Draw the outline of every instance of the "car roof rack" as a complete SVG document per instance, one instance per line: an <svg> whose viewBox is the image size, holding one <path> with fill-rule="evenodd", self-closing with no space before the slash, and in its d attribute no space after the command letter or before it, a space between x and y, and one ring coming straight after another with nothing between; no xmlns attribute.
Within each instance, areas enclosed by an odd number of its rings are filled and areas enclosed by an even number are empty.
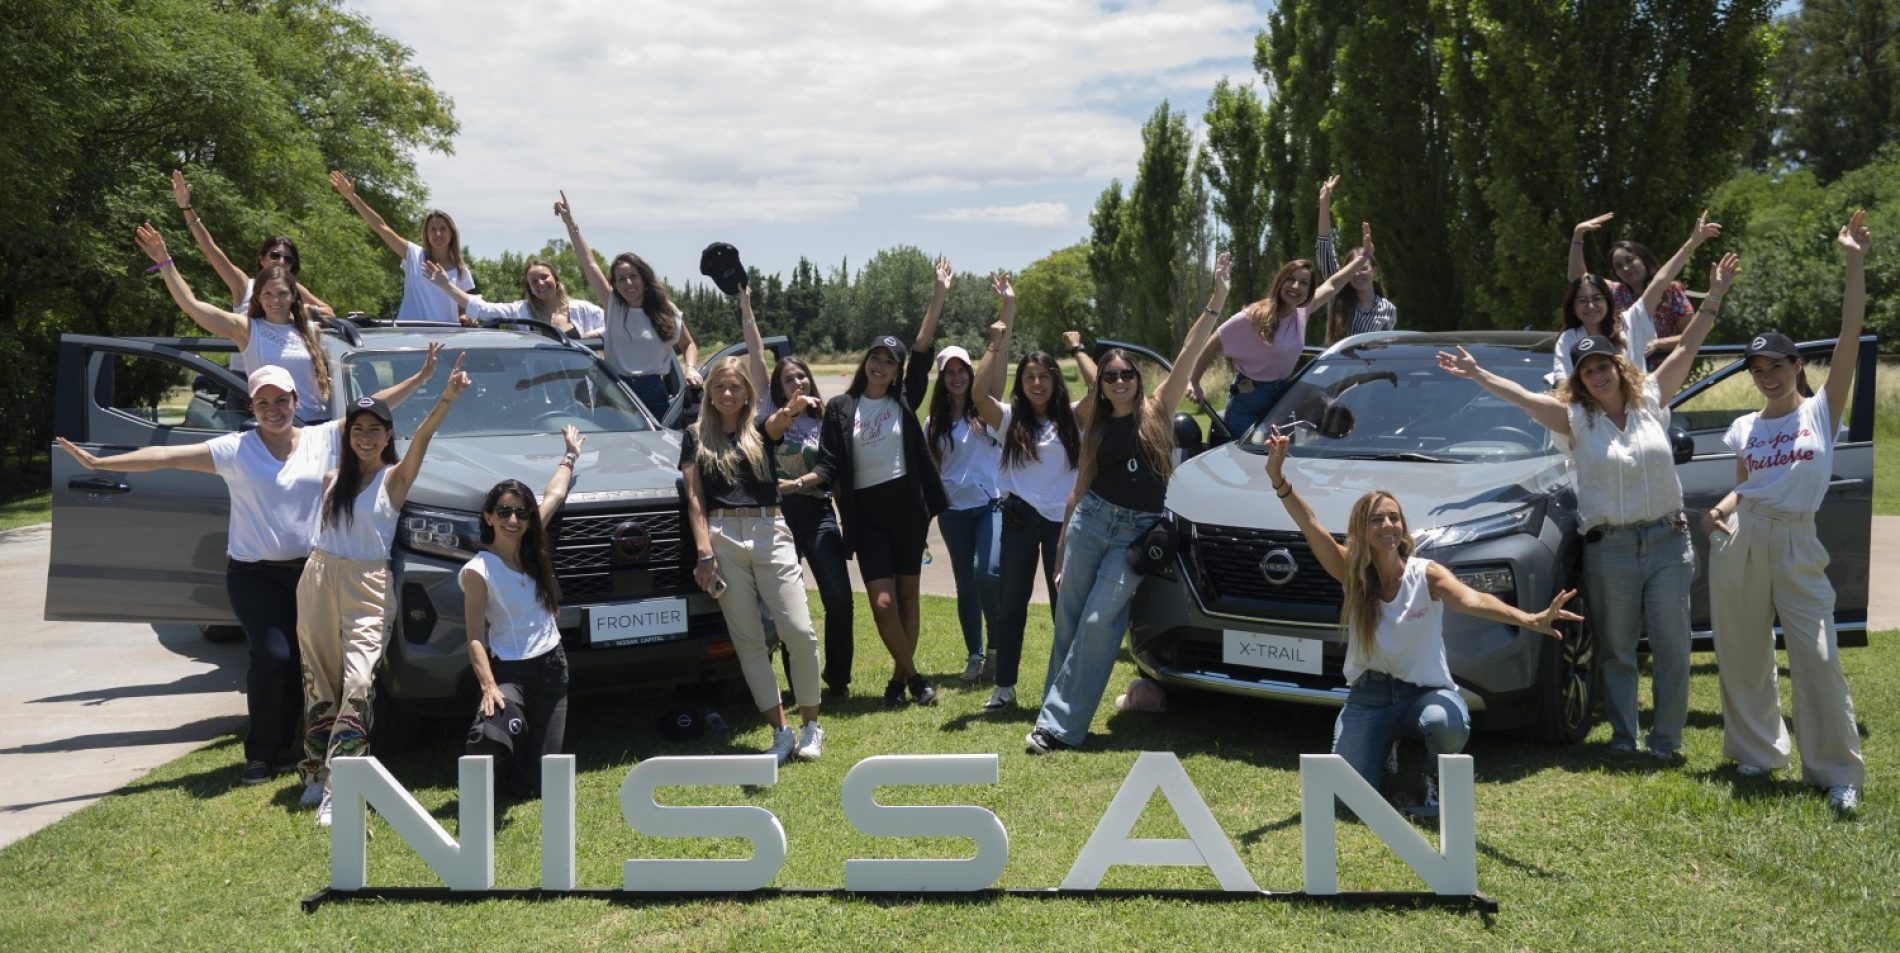
<svg viewBox="0 0 1900 953"><path fill-rule="evenodd" d="M325 324L324 329L333 332L351 346L361 348L362 342L358 321L367 318L362 312L350 312Z"/></svg>
<svg viewBox="0 0 1900 953"><path fill-rule="evenodd" d="M550 323L539 319L510 317L486 319L478 323L481 328L500 329L511 327L518 329L524 328L549 338L565 346L578 346L575 341Z"/></svg>

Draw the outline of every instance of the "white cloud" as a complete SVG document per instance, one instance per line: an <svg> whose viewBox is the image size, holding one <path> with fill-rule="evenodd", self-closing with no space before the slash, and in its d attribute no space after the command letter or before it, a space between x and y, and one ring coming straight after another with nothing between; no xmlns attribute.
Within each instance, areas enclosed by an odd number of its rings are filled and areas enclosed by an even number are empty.
<svg viewBox="0 0 1900 953"><path fill-rule="evenodd" d="M603 250L636 247L676 278L698 257L693 234L760 235L747 259L770 271L788 268L801 252L819 260L859 259L888 244L964 244L971 265L1019 267L1054 245L979 241L966 224L1086 228L1085 217L1070 214L1116 177L1131 178L1140 149L1140 119L1163 98L1198 116L1218 74L1250 79L1253 34L1265 25L1265 4L1225 0L1145 0L1109 5L1081 0L847 3L842 0L778 3L725 0L562 0L533 4L483 0L349 0L381 31L416 49L415 60L454 101L462 129L454 155L418 158L435 203L454 212L477 251L537 247L559 229L549 210L556 190L565 187L591 242Z"/></svg>

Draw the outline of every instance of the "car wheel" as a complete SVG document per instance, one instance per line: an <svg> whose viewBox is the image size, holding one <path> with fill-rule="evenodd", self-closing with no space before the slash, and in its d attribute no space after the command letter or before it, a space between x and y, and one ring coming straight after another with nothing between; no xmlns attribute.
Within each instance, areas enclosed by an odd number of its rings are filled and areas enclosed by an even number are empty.
<svg viewBox="0 0 1900 953"><path fill-rule="evenodd" d="M240 626L232 625L200 625L199 629L202 637L207 641L215 643L228 643L242 641L245 637L243 630Z"/></svg>
<svg viewBox="0 0 1900 953"><path fill-rule="evenodd" d="M1582 741L1596 724L1600 684L1600 666L1597 640L1588 613L1579 613L1586 616L1584 621L1561 625L1562 641L1545 638L1541 654L1530 733L1532 740L1551 745L1570 745ZM1579 594L1570 604L1579 605L1584 600L1579 586Z"/></svg>

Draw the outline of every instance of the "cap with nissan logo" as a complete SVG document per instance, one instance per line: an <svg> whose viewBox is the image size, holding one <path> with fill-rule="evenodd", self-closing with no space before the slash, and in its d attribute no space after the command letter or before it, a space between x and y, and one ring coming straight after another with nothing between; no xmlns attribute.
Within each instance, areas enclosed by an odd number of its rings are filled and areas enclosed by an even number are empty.
<svg viewBox="0 0 1900 953"><path fill-rule="evenodd" d="M1776 331L1767 331L1752 338L1745 350L1745 359L1757 356L1768 356L1795 359L1800 357L1799 347L1790 338Z"/></svg>
<svg viewBox="0 0 1900 953"><path fill-rule="evenodd" d="M904 360L907 350L900 340L893 336L886 334L874 338L867 351L883 348L888 349L900 364Z"/></svg>
<svg viewBox="0 0 1900 953"><path fill-rule="evenodd" d="M367 412L374 415L386 425L393 425L393 419L390 407L386 402L373 396L363 396L352 403L348 416L353 417L358 414Z"/></svg>
<svg viewBox="0 0 1900 953"><path fill-rule="evenodd" d="M1577 341L1573 346L1570 353L1572 367L1577 369L1585 358L1594 355L1614 356L1617 352L1617 347L1610 338L1600 335L1589 335Z"/></svg>

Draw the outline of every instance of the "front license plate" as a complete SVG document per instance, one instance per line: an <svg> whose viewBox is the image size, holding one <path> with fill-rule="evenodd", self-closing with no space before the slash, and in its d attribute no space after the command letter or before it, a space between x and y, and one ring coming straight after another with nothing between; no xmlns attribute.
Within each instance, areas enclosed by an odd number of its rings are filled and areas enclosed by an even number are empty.
<svg viewBox="0 0 1900 953"><path fill-rule="evenodd" d="M588 627L591 644L655 642L683 638L689 630L687 599L683 597L672 597L588 608Z"/></svg>
<svg viewBox="0 0 1900 953"><path fill-rule="evenodd" d="M1322 672L1323 644L1322 640L1268 634L1230 629L1224 631L1223 662L1227 664L1317 674Z"/></svg>

